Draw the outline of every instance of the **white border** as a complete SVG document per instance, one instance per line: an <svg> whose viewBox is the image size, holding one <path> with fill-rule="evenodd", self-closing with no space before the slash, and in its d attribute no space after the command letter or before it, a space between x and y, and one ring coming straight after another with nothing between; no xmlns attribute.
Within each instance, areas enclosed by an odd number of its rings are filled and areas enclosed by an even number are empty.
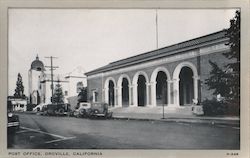
<svg viewBox="0 0 250 158"><path fill-rule="evenodd" d="M0 157L8 157L8 151L6 147L6 124L7 118L5 113L6 109L5 104L7 101L7 88L8 82L7 78L8 54L8 45L7 41L8 37L8 23L7 19L8 13L8 8L52 8L56 9L67 8L97 8L103 9L108 8L134 9L143 8L147 9L154 8L169 8L173 9L178 8L195 8L199 9L206 8L241 8L241 19L242 23L241 34L241 107L241 147L240 151L224 150L138 150L97 150L102 152L103 155L97 157L155 157L153 158L162 157L202 157L206 158L217 157L231 157L226 155L228 153L237 152L239 156L232 156L235 157L240 157L244 158L249 157L249 83L249 34L248 30L249 26L249 0L219 0L215 1L205 0L179 0L175 1L171 0L110 0L103 1L77 0L34 0L1 0L0 3L0 73L0 82L1 86L0 95L0 104L1 102L0 110L3 112L1 116L0 123L1 134L0 135L1 145L0 143L1 148ZM47 150L10 150L15 151L30 152L39 151L43 152ZM80 150L68 150L71 152ZM52 151L63 151L61 150L49 150ZM95 157L93 156L83 156L86 157ZM33 156L25 156L26 157L35 157ZM92 150L84 150L88 152ZM24 156L17 156L21 158Z"/></svg>

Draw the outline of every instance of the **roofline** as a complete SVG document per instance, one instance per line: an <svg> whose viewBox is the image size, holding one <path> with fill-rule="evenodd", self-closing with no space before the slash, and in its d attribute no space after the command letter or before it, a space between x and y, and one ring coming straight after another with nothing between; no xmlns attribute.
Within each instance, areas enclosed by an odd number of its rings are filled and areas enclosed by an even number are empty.
<svg viewBox="0 0 250 158"><path fill-rule="evenodd" d="M151 53L155 51L161 50L169 47L173 47L177 45L178 45L192 41L200 39L208 36L213 36L211 35L217 34L221 32L225 32L225 30L220 30L222 31L219 31L209 34L195 38L181 42L167 46L157 49L156 49L143 53L129 57L119 60L109 63L110 64L116 63L122 61L133 58L139 56Z"/></svg>
<svg viewBox="0 0 250 158"><path fill-rule="evenodd" d="M103 72L109 71L110 68L104 68L107 66L111 64L113 64L130 59L148 54L161 50L168 48L169 48L182 44L186 43L207 37L224 32L225 32L225 34L227 29L224 29L213 33L202 36L192 39L178 43L164 47L157 49L153 50L143 53L129 57L119 60L112 62L111 62L108 64L102 67L100 67L91 71L85 73L86 76L88 76ZM185 47L175 49L170 51L171 52L177 51L183 49L187 47L191 47L189 46L183 46ZM120 65L115 65L118 67L122 67L122 65L126 65L127 64L122 64ZM201 43L197 44L199 45L203 44ZM138 61L139 64L142 61ZM168 55L173 55L171 54L165 54ZM114 68L112 69L116 69L118 68ZM221 37L224 38L226 37ZM160 55L159 53L158 55ZM150 58L149 56L148 58ZM153 60L152 58L151 60ZM132 61L131 63L133 63Z"/></svg>
<svg viewBox="0 0 250 158"><path fill-rule="evenodd" d="M86 76L76 76L72 75L68 75L63 78L86 78Z"/></svg>
<svg viewBox="0 0 250 158"><path fill-rule="evenodd" d="M7 96L7 98L8 100L13 99L19 99L26 100L28 98L25 96L20 97L12 96Z"/></svg>

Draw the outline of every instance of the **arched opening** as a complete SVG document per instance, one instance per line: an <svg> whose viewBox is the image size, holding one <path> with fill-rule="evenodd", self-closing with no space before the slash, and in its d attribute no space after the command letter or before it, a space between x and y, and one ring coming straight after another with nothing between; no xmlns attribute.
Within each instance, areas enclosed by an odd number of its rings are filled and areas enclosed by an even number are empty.
<svg viewBox="0 0 250 158"><path fill-rule="evenodd" d="M139 75L137 83L138 87L137 88L137 92L138 106L145 106L146 102L146 79L143 75Z"/></svg>
<svg viewBox="0 0 250 158"><path fill-rule="evenodd" d="M123 78L122 83L122 106L124 107L128 107L129 105L129 83L127 79L125 78Z"/></svg>
<svg viewBox="0 0 250 158"><path fill-rule="evenodd" d="M193 76L193 72L191 68L184 66L186 67L182 67L182 68L179 75L179 80L180 78L179 85L179 101L180 105L188 105L192 104L192 100L194 99L194 89Z"/></svg>
<svg viewBox="0 0 250 158"><path fill-rule="evenodd" d="M156 101L157 105L163 106L162 105L162 104L166 104L168 103L167 92L168 87L167 86L167 76L165 72L161 71L160 70L157 74L156 81Z"/></svg>
<svg viewBox="0 0 250 158"><path fill-rule="evenodd" d="M108 102L110 106L114 106L114 85L113 81L110 80L108 86L108 98L109 98Z"/></svg>

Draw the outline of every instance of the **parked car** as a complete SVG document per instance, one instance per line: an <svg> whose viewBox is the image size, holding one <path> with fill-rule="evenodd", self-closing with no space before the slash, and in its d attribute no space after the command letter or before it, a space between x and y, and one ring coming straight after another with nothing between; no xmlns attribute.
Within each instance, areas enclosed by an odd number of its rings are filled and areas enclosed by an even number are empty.
<svg viewBox="0 0 250 158"><path fill-rule="evenodd" d="M112 118L112 114L113 114L112 112L108 110L108 105L107 103L103 103L95 102L97 103L92 103L91 105L90 112L89 116L92 117L101 117L108 118Z"/></svg>
<svg viewBox="0 0 250 158"><path fill-rule="evenodd" d="M7 125L8 133L14 132L18 130L19 130L20 126L19 116L15 114L14 114L12 109L13 109L11 102L8 101L8 103L7 107L8 105L7 112L8 121Z"/></svg>
<svg viewBox="0 0 250 158"><path fill-rule="evenodd" d="M61 116L68 115L69 112L70 114L70 104L49 104L45 106L44 106L41 111L42 111L43 115L57 116Z"/></svg>
<svg viewBox="0 0 250 158"><path fill-rule="evenodd" d="M36 106L32 109L32 111L37 112L41 112L42 110L46 105L47 104L40 104Z"/></svg>
<svg viewBox="0 0 250 158"><path fill-rule="evenodd" d="M81 102L80 104L79 102L79 107L75 110L74 111L73 115L76 117L88 117L90 113L91 104L86 102Z"/></svg>

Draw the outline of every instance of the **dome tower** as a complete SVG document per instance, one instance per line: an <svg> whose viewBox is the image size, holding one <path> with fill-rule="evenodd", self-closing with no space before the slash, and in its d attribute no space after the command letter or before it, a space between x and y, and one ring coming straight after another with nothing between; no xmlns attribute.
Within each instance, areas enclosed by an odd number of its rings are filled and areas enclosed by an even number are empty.
<svg viewBox="0 0 250 158"><path fill-rule="evenodd" d="M45 71L44 65L42 61L40 61L38 55L36 56L36 60L34 60L31 64L31 69L30 67L31 70L40 71Z"/></svg>
<svg viewBox="0 0 250 158"><path fill-rule="evenodd" d="M46 77L45 72L44 74L45 68L43 62L39 60L38 54L35 59L31 64L31 66L29 70L28 77L29 87L29 91L30 103L38 105L38 104L46 102L45 101L45 97L46 87L43 81L47 78Z"/></svg>

